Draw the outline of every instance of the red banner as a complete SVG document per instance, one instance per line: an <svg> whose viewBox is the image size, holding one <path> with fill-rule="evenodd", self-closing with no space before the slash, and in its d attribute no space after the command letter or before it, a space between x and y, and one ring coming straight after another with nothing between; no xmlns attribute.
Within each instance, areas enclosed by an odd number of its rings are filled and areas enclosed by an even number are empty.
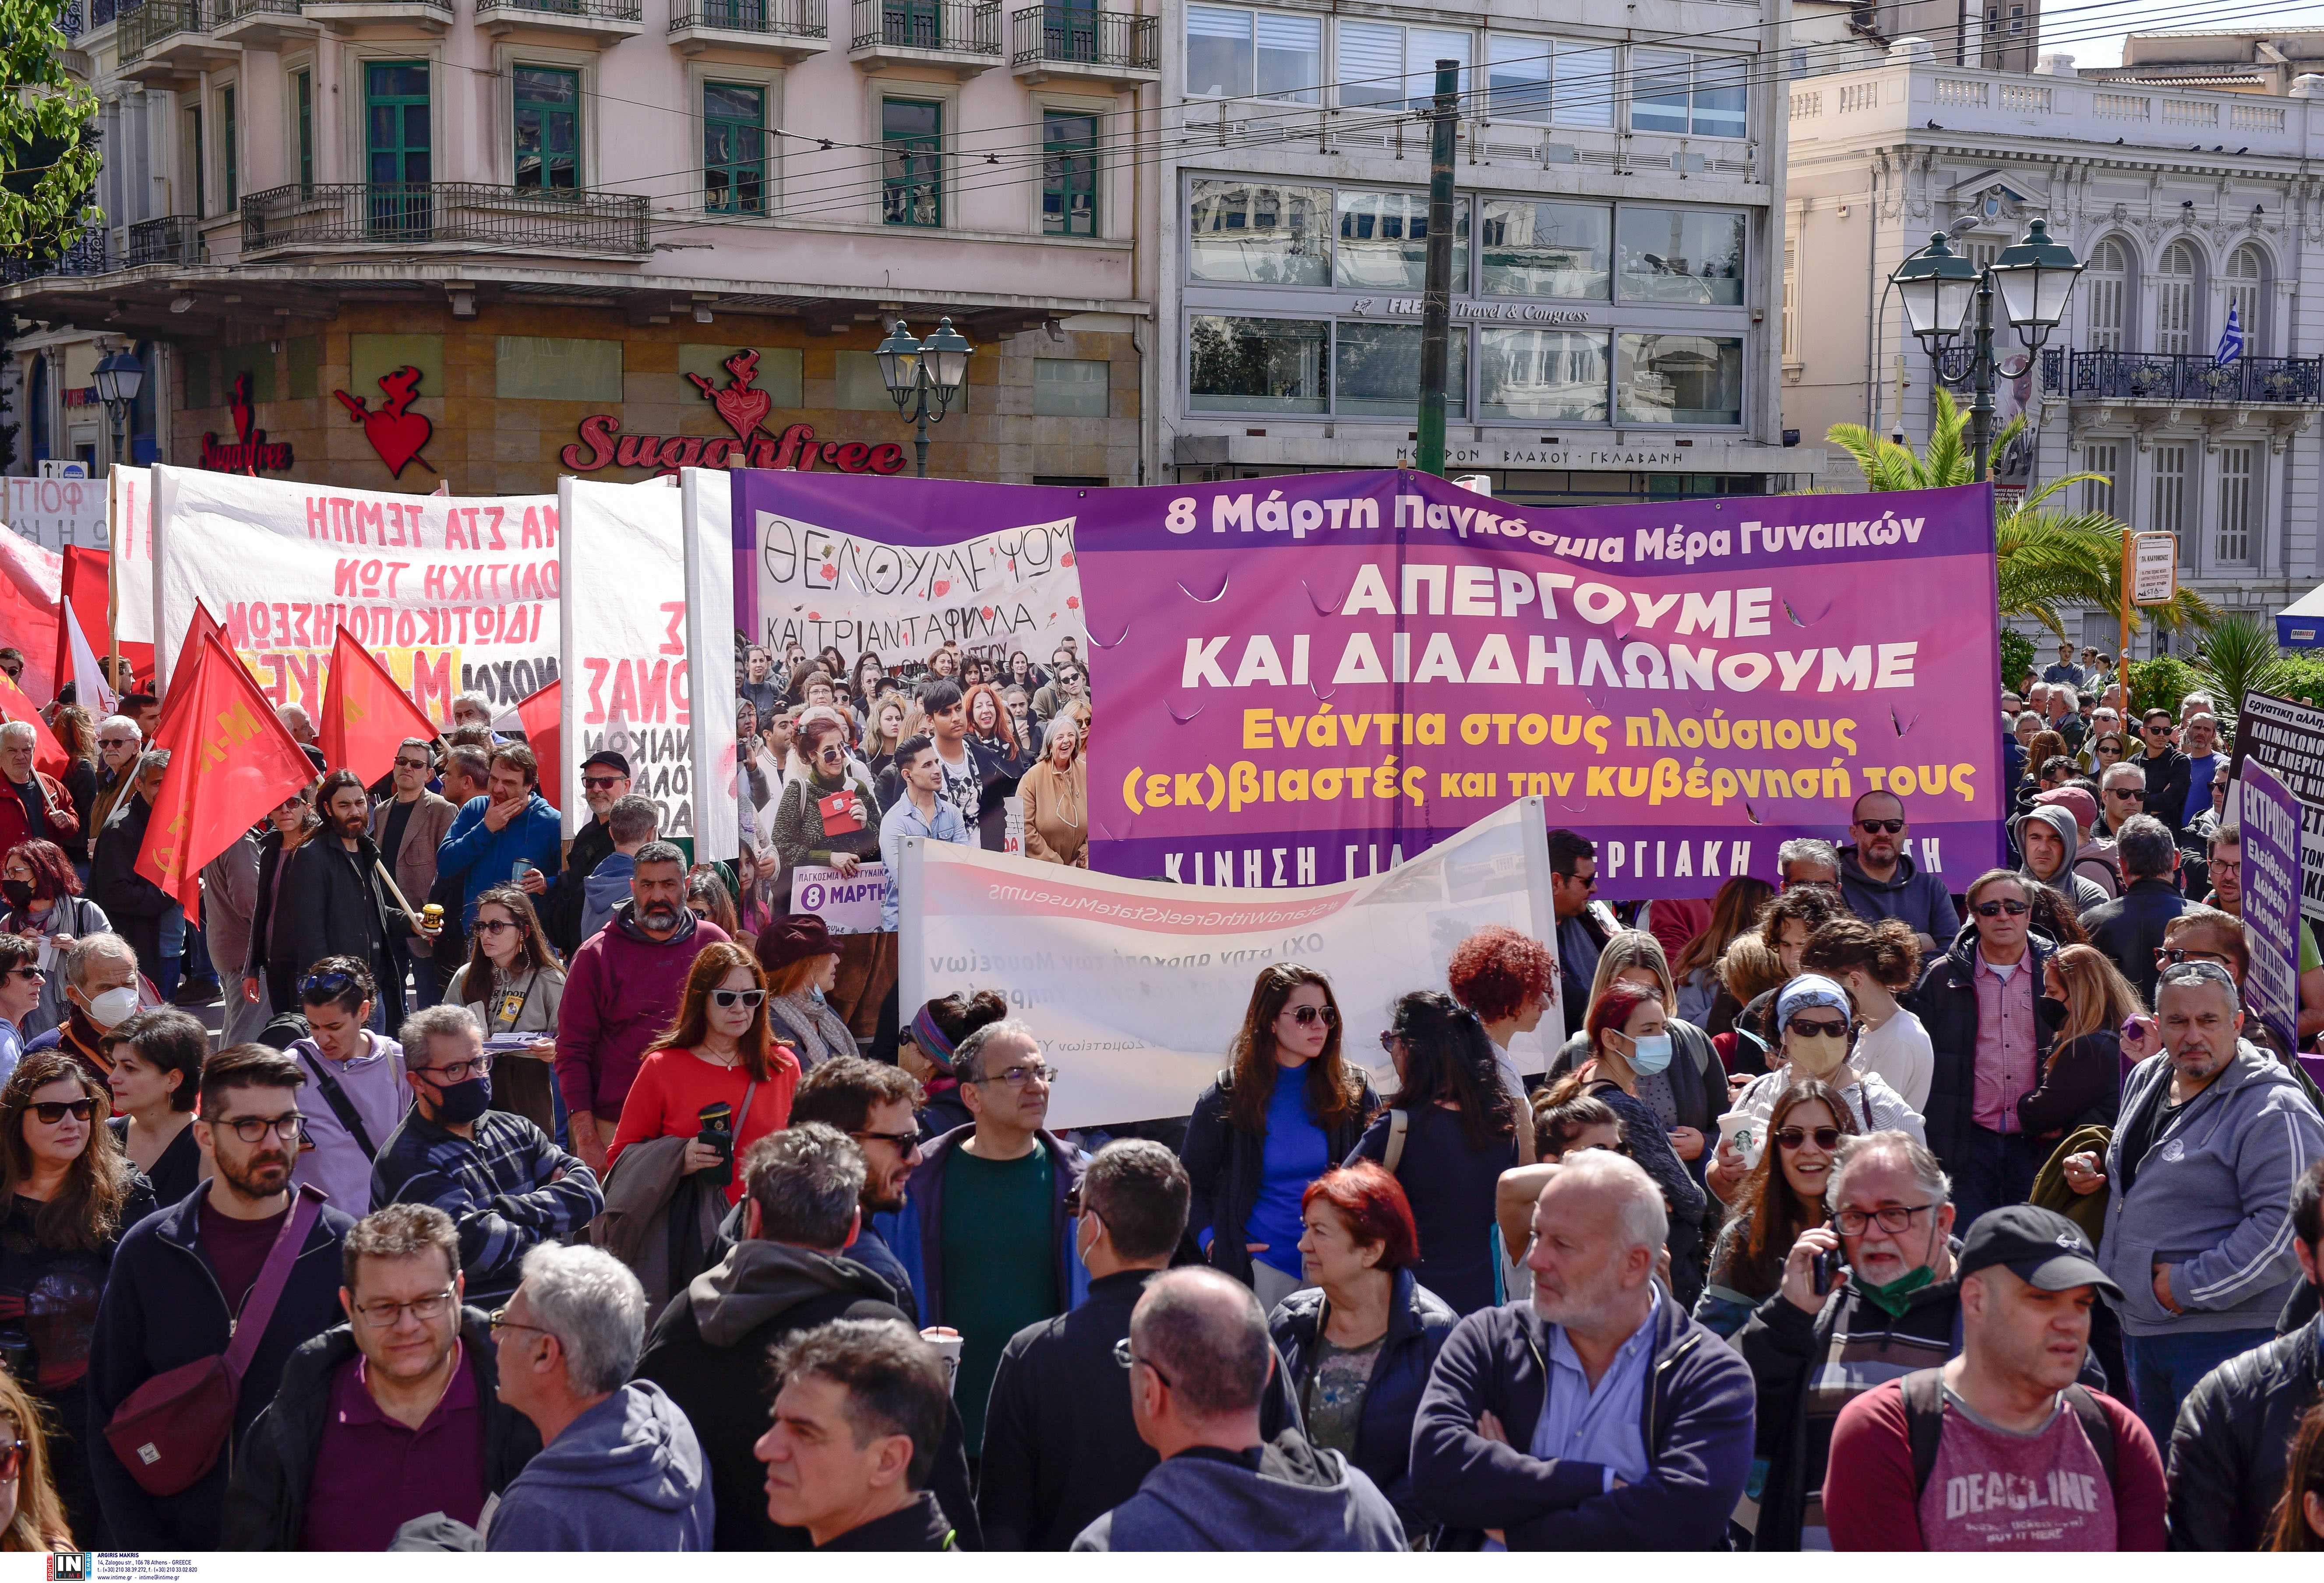
<svg viewBox="0 0 2324 1583"><path fill-rule="evenodd" d="M29 722L36 732L35 769L55 776L61 776L71 763L61 745L24 692L5 671L0 671L0 719Z"/></svg>
<svg viewBox="0 0 2324 1583"><path fill-rule="evenodd" d="M540 794L555 807L564 809L561 782L563 761L561 751L561 682L552 682L521 699L516 708L526 734L528 745L539 762Z"/></svg>
<svg viewBox="0 0 2324 1583"><path fill-rule="evenodd" d="M343 625L337 631L318 728L319 745L331 767L353 769L367 785L390 771L400 744L410 736L433 742L438 734L435 724L415 704L377 658Z"/></svg>

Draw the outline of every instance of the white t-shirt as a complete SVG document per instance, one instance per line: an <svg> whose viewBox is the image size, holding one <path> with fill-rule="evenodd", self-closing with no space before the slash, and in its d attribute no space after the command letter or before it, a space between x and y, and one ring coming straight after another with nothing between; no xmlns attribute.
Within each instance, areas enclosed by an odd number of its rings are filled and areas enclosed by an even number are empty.
<svg viewBox="0 0 2324 1583"><path fill-rule="evenodd" d="M1923 1116L1877 1073L1864 1072L1857 1083L1836 1089L1849 1109L1849 1125L1856 1134L1900 1129L1925 1146L1926 1139ZM1747 1158L1747 1164L1756 1165L1766 1139L1766 1126L1777 1101L1794 1080L1788 1065L1757 1077L1743 1092L1733 1106L1735 1111L1752 1113L1758 1121L1752 1133L1757 1145Z"/></svg>
<svg viewBox="0 0 2324 1583"><path fill-rule="evenodd" d="M1901 1096L1914 1111L1924 1113L1933 1074L1933 1043L1914 1014L1901 1006L1886 1023L1861 1034L1851 1062L1860 1071L1877 1074Z"/></svg>

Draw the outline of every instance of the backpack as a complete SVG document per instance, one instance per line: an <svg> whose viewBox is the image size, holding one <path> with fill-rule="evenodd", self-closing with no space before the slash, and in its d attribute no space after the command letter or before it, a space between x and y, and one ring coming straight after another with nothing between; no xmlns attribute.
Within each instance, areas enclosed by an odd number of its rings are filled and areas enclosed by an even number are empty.
<svg viewBox="0 0 2324 1583"><path fill-rule="evenodd" d="M1899 1384L1905 1408L1908 1437L1914 1465L1915 1500L1923 1491L1936 1464L1942 1430L1944 1386L1941 1368L1929 1368L1905 1375ZM2062 1395L2098 1456L2110 1487L2118 1487L2116 1440L2112 1422L2087 1388L2076 1383L2066 1387Z"/></svg>

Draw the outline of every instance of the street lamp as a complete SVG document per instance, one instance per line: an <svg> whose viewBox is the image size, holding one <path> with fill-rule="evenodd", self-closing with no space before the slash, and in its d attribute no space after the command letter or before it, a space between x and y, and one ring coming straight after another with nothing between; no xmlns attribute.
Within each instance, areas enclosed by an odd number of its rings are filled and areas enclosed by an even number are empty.
<svg viewBox="0 0 2324 1583"><path fill-rule="evenodd" d="M92 376L98 397L106 409L115 434L115 461L122 460L127 449L125 422L143 385L145 372L130 349L119 348L100 361Z"/></svg>
<svg viewBox="0 0 2324 1583"><path fill-rule="evenodd" d="M1950 252L1944 233L1932 234L1929 245L1906 259L1892 275L1913 334L1920 339L1940 376L1951 384L1974 375L1974 395L1970 411L1976 478L1987 476L1993 430L1993 381L1997 369L1993 346L1993 297L1998 287L2006 318L2029 355L2038 351L2062 319L2082 264L2070 247L2049 237L2044 220L2035 219L2021 241L2006 248L1984 270Z"/></svg>
<svg viewBox="0 0 2324 1583"><path fill-rule="evenodd" d="M923 341L910 335L904 321L899 319L875 352L882 381L899 414L916 421L918 477L927 477L928 427L945 417L951 403L964 389L968 360L976 348L944 317L936 331ZM930 412L929 396L936 396L935 412Z"/></svg>

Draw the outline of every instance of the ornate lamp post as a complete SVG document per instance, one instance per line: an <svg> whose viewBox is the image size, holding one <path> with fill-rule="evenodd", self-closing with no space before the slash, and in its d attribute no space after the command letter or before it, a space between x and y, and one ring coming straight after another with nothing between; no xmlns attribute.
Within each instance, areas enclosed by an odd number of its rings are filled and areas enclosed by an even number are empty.
<svg viewBox="0 0 2324 1583"><path fill-rule="evenodd" d="M927 477L928 426L944 419L952 402L964 391L968 360L976 348L944 317L936 331L923 341L912 336L899 319L875 352L884 385L901 415L916 422L918 477ZM935 397L935 412L930 411L930 395Z"/></svg>

